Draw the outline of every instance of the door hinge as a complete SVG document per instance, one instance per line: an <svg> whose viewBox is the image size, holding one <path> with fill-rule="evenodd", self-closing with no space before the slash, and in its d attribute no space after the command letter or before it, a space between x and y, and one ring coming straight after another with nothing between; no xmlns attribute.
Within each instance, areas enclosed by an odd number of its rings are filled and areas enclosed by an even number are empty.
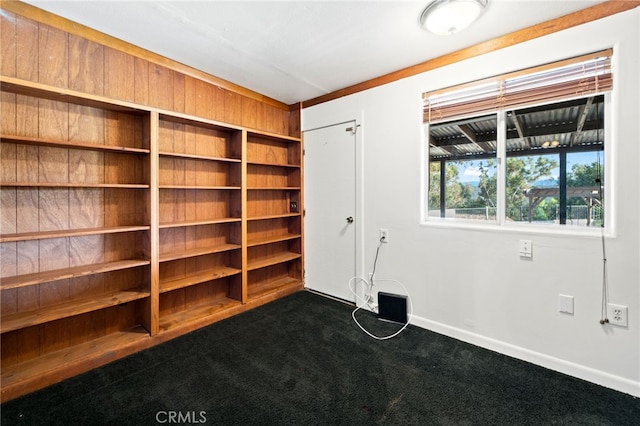
<svg viewBox="0 0 640 426"><path fill-rule="evenodd" d="M306 209L303 209L303 217L307 216L306 215Z"/></svg>
<svg viewBox="0 0 640 426"><path fill-rule="evenodd" d="M344 130L348 132L349 132L353 135L355 135L357 131L358 127L360 127L360 125L353 125L355 126L348 127Z"/></svg>

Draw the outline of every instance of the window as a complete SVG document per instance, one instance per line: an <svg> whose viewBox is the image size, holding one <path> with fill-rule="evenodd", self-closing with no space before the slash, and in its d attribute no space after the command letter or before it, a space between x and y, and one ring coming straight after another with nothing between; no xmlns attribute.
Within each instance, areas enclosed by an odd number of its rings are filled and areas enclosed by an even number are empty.
<svg viewBox="0 0 640 426"><path fill-rule="evenodd" d="M610 50L579 58L508 75L425 95L425 120L428 138L428 155L427 216L503 224L512 223L553 224L578 227L599 227L604 225L605 92L611 91Z"/></svg>
<svg viewBox="0 0 640 426"><path fill-rule="evenodd" d="M497 193L496 188L496 115L437 124L430 126L430 137L432 141L430 151L429 216L489 220L496 220Z"/></svg>

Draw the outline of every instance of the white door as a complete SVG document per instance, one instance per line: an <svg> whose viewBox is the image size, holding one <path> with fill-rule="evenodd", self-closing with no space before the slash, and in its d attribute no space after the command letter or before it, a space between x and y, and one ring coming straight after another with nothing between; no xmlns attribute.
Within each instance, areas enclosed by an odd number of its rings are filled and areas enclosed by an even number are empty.
<svg viewBox="0 0 640 426"><path fill-rule="evenodd" d="M355 275L356 207L356 155L355 122L347 122L304 132L304 180L305 236L304 240L305 260L305 286L310 289L353 302L355 297L348 287L349 280Z"/></svg>

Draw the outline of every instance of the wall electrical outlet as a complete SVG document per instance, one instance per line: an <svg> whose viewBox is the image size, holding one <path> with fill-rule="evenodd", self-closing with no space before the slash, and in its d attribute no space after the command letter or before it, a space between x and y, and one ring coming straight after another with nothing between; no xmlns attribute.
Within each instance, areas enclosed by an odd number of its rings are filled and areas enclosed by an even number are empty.
<svg viewBox="0 0 640 426"><path fill-rule="evenodd" d="M387 243L389 242L389 233L388 229L382 228L381 227L379 231L380 239L381 241Z"/></svg>
<svg viewBox="0 0 640 426"><path fill-rule="evenodd" d="M628 307L623 305L619 305L608 303L607 306L607 317L610 324L622 327L628 327Z"/></svg>

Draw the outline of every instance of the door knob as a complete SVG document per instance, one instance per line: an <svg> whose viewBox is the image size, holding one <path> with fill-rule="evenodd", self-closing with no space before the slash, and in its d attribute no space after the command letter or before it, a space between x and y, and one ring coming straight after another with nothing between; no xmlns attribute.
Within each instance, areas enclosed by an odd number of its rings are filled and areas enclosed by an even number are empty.
<svg viewBox="0 0 640 426"><path fill-rule="evenodd" d="M354 220L353 217L349 216L351 217L347 217L346 219L347 223L351 224L351 222L352 224Z"/></svg>

